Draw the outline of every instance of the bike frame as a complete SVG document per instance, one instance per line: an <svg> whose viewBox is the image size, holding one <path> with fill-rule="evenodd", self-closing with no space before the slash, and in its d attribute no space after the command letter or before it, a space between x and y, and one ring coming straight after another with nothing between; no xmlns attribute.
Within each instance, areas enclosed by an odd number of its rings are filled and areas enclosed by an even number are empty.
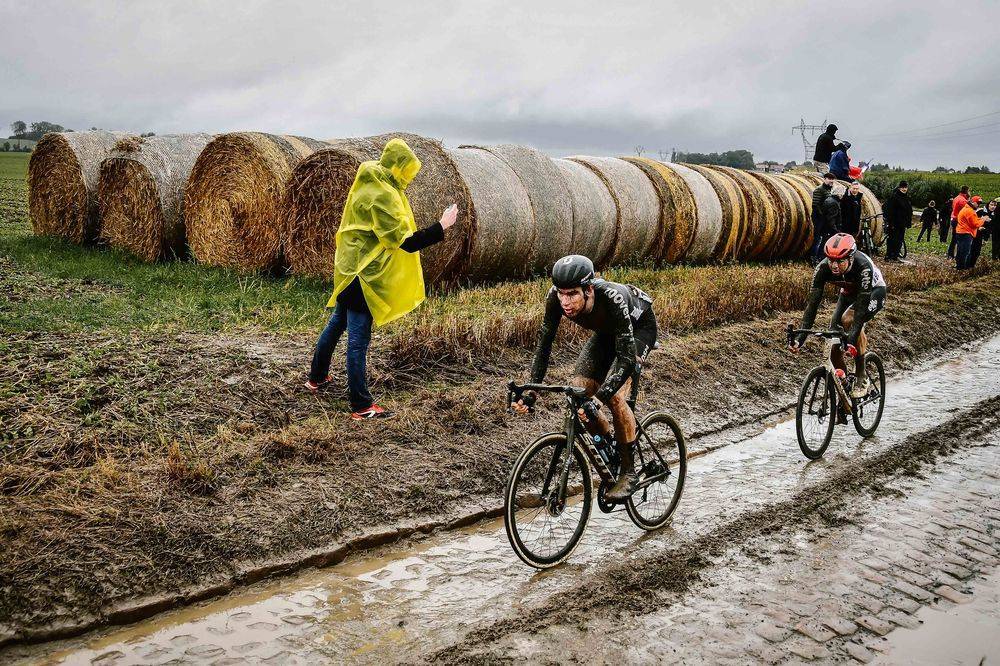
<svg viewBox="0 0 1000 666"><path fill-rule="evenodd" d="M526 390L564 393L567 410L563 428L566 444L563 451L556 450L550 463L542 489L542 497L549 497L549 503L557 499L559 504L563 504L568 496L568 481L573 442L581 443L589 461L593 465L602 481L612 483L616 480L597 450L592 437L576 412L587 397L582 389L575 387L538 385L534 384L518 385L512 382L509 385L510 393L507 404L512 404L514 396L518 397ZM636 493L670 475L669 466L653 443L635 412L635 407L638 395L641 370L633 375L630 396L626 402L636 423L637 441L642 437L666 471L643 480L636 486ZM643 446L637 446L640 469L646 468L647 461ZM561 467L558 471L558 493L554 495L550 493L550 484L556 476L556 466Z"/></svg>

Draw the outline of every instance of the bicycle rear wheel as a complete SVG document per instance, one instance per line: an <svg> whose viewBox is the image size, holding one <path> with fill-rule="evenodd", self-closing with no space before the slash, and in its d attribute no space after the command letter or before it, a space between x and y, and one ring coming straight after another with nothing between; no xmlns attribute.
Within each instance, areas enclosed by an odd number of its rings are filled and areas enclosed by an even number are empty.
<svg viewBox="0 0 1000 666"><path fill-rule="evenodd" d="M818 366L810 372L801 388L796 410L796 434L801 451L807 458L814 460L822 457L830 442L836 420L837 396L831 378L824 367Z"/></svg>
<svg viewBox="0 0 1000 666"><path fill-rule="evenodd" d="M682 494L686 473L686 447L682 431L674 419L664 412L653 412L642 421L643 435L636 446L641 449L642 456L636 455L637 461L644 460L643 469L638 470L640 485L644 479L657 478L659 479L633 494L626 502L626 510L631 520L641 529L652 530L661 528L670 520L676 509Z"/></svg>
<svg viewBox="0 0 1000 666"><path fill-rule="evenodd" d="M564 496L559 496L560 478L564 468L566 440L564 433L550 433L541 437L524 449L512 468L505 493L505 530L513 549L520 559L532 567L547 568L557 565L569 557L581 538L590 517L593 491L590 464L580 446L574 442L569 456L567 490Z"/></svg>
<svg viewBox="0 0 1000 666"><path fill-rule="evenodd" d="M877 429L884 411L886 382L883 364L880 358L874 352L870 352L865 355L866 361L866 373L870 383L869 394L864 398L858 399L852 398L853 409L852 416L855 428L859 435L866 438L872 436Z"/></svg>

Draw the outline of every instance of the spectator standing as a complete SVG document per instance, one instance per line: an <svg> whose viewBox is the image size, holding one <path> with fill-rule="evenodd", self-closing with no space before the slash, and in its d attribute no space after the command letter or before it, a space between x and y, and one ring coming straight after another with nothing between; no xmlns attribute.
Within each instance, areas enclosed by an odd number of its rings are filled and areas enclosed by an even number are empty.
<svg viewBox="0 0 1000 666"><path fill-rule="evenodd" d="M827 234L827 220L824 209L824 202L831 193L836 180L832 173L827 172L822 183L812 192L811 216L814 228L814 242L811 252L811 258L814 264L822 260L823 247L826 240L833 233Z"/></svg>
<svg viewBox="0 0 1000 666"><path fill-rule="evenodd" d="M863 208L862 205L862 194L860 188L860 184L856 182L852 182L848 188L846 193L841 200L841 210L842 226L841 231L849 234L857 238L860 229L860 225Z"/></svg>
<svg viewBox="0 0 1000 666"><path fill-rule="evenodd" d="M976 213L976 208L981 202L980 197L974 196L959 213L955 233L956 255L956 268L961 271L971 267L970 263L973 243L975 237L983 222Z"/></svg>
<svg viewBox="0 0 1000 666"><path fill-rule="evenodd" d="M888 233L886 261L900 261L900 254L906 229L912 225L912 219L913 211L911 202L908 194L908 182L904 180L900 182L898 186L889 196L883 206L883 214Z"/></svg>
<svg viewBox="0 0 1000 666"><path fill-rule="evenodd" d="M926 232L928 242L931 242L932 232L938 219L938 213L935 202L932 199L924 210L921 215L921 228L916 242L920 242L923 235Z"/></svg>
<svg viewBox="0 0 1000 666"><path fill-rule="evenodd" d="M992 243L991 258L995 261L1000 259L1000 226L996 219L997 208L1000 207L1000 198L992 200L993 207L991 214L991 229Z"/></svg>
<svg viewBox="0 0 1000 666"><path fill-rule="evenodd" d="M850 159L847 153L851 146L850 142L845 141L841 145L841 147L832 154L829 165L829 171L839 180L852 180L850 176Z"/></svg>
<svg viewBox="0 0 1000 666"><path fill-rule="evenodd" d="M958 195L953 199L950 222L952 230L952 239L947 252L947 257L956 258L956 243L955 232L957 225L958 214L968 205L969 190L968 186L963 185Z"/></svg>
<svg viewBox="0 0 1000 666"><path fill-rule="evenodd" d="M981 253L983 244L988 240L991 235L993 224L993 218L997 202L991 201L985 206L979 207L976 212L977 216L983 221L983 225L978 230L973 239L968 268L974 268Z"/></svg>
<svg viewBox="0 0 1000 666"><path fill-rule="evenodd" d="M950 217L953 203L953 199L949 199L941 208L939 211L939 234L940 242L944 243L948 241L948 235L950 224Z"/></svg>
<svg viewBox="0 0 1000 666"><path fill-rule="evenodd" d="M384 418L393 415L376 404L368 391L366 365L373 324L381 326L410 312L425 300L425 289L419 251L443 239L445 231L456 222L457 206L453 204L444 211L439 222L418 231L405 191L422 167L420 161L403 140L394 138L387 143L379 160L362 162L348 193L336 239L334 291L326 306L334 310L316 345L306 387L313 393L332 382L329 372L333 350L345 331L348 335L346 361L348 391L353 419Z"/></svg>
<svg viewBox="0 0 1000 666"><path fill-rule="evenodd" d="M819 173L824 173L829 171L829 166L833 153L841 148L841 144L837 143L835 136L839 128L834 124L829 124L826 131L818 137L814 154L813 161L816 168Z"/></svg>

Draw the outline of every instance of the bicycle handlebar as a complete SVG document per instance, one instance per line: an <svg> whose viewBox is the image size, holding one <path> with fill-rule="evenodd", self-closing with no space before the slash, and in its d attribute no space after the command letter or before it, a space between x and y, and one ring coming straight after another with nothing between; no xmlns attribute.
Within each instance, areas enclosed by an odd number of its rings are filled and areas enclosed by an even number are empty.
<svg viewBox="0 0 1000 666"><path fill-rule="evenodd" d="M789 322L786 329L787 338L789 347L793 345L796 337L803 334L830 339L836 339L843 343L847 340L848 335L842 328L830 330L814 329L796 329Z"/></svg>
<svg viewBox="0 0 1000 666"><path fill-rule="evenodd" d="M571 386L552 385L529 383L519 385L513 381L508 382L508 399L507 403L508 407L518 400L522 400L525 405L529 407L529 411L533 411L534 401L524 394L528 391L556 393L563 393L575 401L582 401L589 397L583 388Z"/></svg>

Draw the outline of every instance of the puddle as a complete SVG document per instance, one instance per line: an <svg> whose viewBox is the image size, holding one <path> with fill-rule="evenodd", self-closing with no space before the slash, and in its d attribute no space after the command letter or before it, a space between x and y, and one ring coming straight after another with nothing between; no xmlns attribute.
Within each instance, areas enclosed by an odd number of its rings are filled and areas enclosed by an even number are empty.
<svg viewBox="0 0 1000 666"><path fill-rule="evenodd" d="M940 607L926 607L915 615L923 623L918 629L898 629L888 636L889 647L886 655L875 662L881 664L922 666L1000 664L1000 570L991 575L974 583L974 594L969 604L954 604L944 601Z"/></svg>

